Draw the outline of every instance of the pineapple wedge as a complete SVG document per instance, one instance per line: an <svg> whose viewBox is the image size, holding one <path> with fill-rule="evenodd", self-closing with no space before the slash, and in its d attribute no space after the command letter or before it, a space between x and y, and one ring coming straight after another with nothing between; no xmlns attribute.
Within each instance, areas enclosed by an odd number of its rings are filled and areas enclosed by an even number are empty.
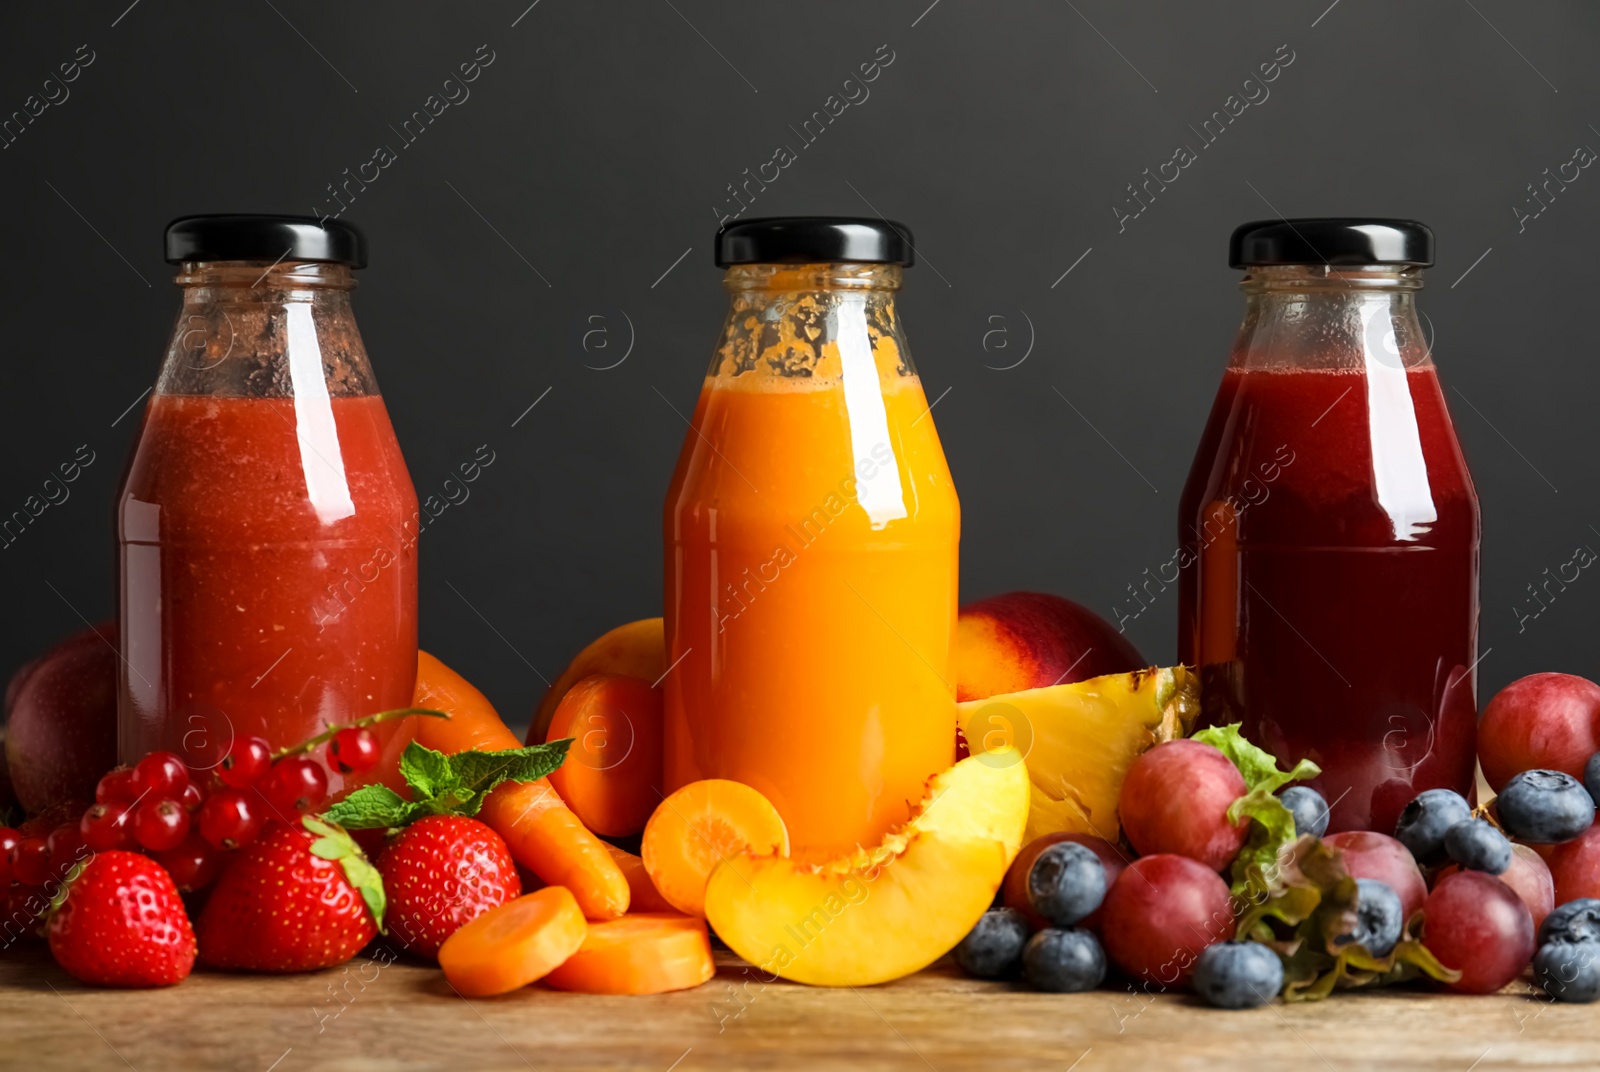
<svg viewBox="0 0 1600 1072"><path fill-rule="evenodd" d="M1198 677L1190 668L1179 666L1103 676L1079 682L1032 689L959 703L958 721L974 755L1012 745L1023 753L1031 784L1031 803L1024 844L1041 835L1060 831L1095 835L1115 843L1119 836L1118 799L1126 773L1138 755L1158 743L1190 734L1199 711Z"/></svg>

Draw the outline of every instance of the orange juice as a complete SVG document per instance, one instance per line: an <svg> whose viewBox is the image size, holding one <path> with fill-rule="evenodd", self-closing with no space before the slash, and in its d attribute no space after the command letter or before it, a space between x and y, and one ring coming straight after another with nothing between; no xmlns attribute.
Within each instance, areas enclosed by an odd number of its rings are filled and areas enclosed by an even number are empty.
<svg viewBox="0 0 1600 1072"><path fill-rule="evenodd" d="M784 816L796 855L821 857L876 843L909 815L927 779L954 762L954 653L960 508L922 386L910 364L891 300L900 270L890 265L744 266L729 271L734 303L725 338L702 389L665 509L667 674L665 680L666 792L701 777L738 780L764 793Z"/></svg>

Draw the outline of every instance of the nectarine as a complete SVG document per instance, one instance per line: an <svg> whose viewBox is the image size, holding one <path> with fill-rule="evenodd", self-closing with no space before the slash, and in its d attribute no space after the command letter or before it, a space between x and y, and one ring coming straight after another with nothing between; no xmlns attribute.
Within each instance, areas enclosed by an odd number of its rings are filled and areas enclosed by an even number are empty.
<svg viewBox="0 0 1600 1072"><path fill-rule="evenodd" d="M63 800L93 800L96 782L117 760L118 639L115 623L105 622L64 639L39 657L16 685L5 736L6 760L17 801L29 812L37 812Z"/></svg>
<svg viewBox="0 0 1600 1072"><path fill-rule="evenodd" d="M971 603L959 611L957 631L957 700L962 701L1144 669L1149 666L1131 642L1100 616L1073 601L1048 593L1012 592Z"/></svg>

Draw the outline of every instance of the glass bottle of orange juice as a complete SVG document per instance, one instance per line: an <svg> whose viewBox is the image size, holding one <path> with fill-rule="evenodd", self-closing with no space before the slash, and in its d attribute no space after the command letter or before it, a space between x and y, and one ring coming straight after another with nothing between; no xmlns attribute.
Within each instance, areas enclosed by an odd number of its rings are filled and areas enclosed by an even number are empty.
<svg viewBox="0 0 1600 1072"><path fill-rule="evenodd" d="M795 855L817 859L874 843L908 817L928 778L954 762L954 665L960 508L924 390L912 364L894 298L913 251L906 228L874 219L777 218L743 221L718 233L716 257L732 302L676 468L664 511L666 637L670 669L665 678L666 792L699 778L729 778L755 787L772 801L787 823Z"/></svg>

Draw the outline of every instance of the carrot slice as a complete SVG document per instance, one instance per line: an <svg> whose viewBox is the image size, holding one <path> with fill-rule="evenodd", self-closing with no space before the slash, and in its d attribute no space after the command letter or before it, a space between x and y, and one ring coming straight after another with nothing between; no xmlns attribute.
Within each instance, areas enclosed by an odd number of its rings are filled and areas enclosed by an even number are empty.
<svg viewBox="0 0 1600 1072"><path fill-rule="evenodd" d="M589 829L608 837L625 837L640 833L660 798L663 771L661 691L642 679L613 674L594 674L579 681L562 698L551 721L545 740L574 738L564 765L550 775L551 784Z"/></svg>
<svg viewBox="0 0 1600 1072"><path fill-rule="evenodd" d="M566 806L545 778L535 782L503 783L485 799L477 817L502 836L514 860L550 885L569 888L587 918L600 920L618 918L628 910L631 896L629 882L609 853L606 844L589 831Z"/></svg>
<svg viewBox="0 0 1600 1072"><path fill-rule="evenodd" d="M451 985L465 997L490 996L515 990L544 977L583 947L588 926L573 895L567 889L552 886L499 905L462 926L444 942L438 953L439 963Z"/></svg>
<svg viewBox="0 0 1600 1072"><path fill-rule="evenodd" d="M606 847L626 879L630 889L629 913L677 913L674 908L655 887L640 857L607 842Z"/></svg>
<svg viewBox="0 0 1600 1072"><path fill-rule="evenodd" d="M678 912L703 918L705 889L712 871L719 863L747 852L757 855L789 855L790 846L787 831L777 810L760 792L741 783L720 779L708 779L688 784L664 799L646 825L641 846L641 859L656 889Z"/></svg>
<svg viewBox="0 0 1600 1072"><path fill-rule="evenodd" d="M629 909L629 884L602 842L567 807L546 778L533 782L503 784L484 800L478 818L496 830L506 842L513 859L550 886L568 886L586 917L611 920ZM522 742L503 724L491 703L475 687L433 656L420 651L415 703L450 713L451 719L417 718L417 742L449 754L472 749L503 750L522 747Z"/></svg>
<svg viewBox="0 0 1600 1072"><path fill-rule="evenodd" d="M591 925L580 949L544 978L548 986L581 993L643 995L693 988L711 979L716 974L705 921L677 914L630 914L620 918Z"/></svg>

